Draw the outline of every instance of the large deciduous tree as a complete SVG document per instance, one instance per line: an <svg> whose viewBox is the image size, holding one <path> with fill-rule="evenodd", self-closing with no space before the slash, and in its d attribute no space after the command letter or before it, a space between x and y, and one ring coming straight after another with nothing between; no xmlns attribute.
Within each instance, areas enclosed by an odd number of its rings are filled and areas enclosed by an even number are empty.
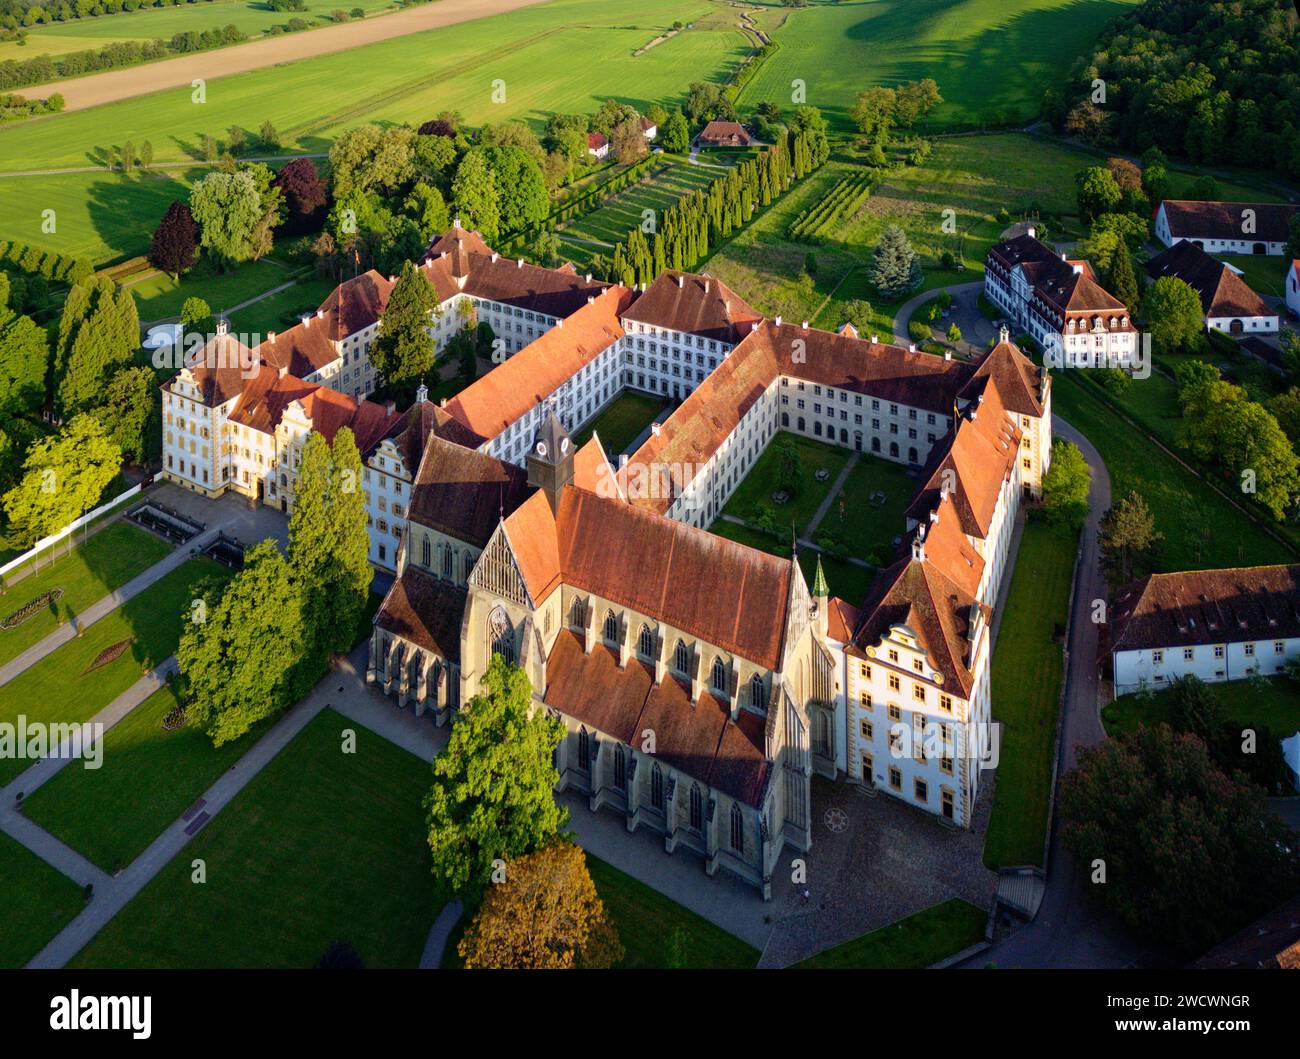
<svg viewBox="0 0 1300 1059"><path fill-rule="evenodd" d="M8 524L8 539L11 545L26 548L41 538L57 531L95 507L121 467L121 453L97 420L88 415L78 415L71 419L59 434L36 441L30 448L24 461L22 478L3 498Z"/></svg>
<svg viewBox="0 0 1300 1059"><path fill-rule="evenodd" d="M148 258L150 264L178 280L180 275L193 267L198 255L199 230L188 205L174 200L161 220L152 237Z"/></svg>
<svg viewBox="0 0 1300 1059"><path fill-rule="evenodd" d="M589 873L582 847L563 841L507 862L504 880L491 887L458 947L466 969L556 969L608 967L622 958L622 949Z"/></svg>
<svg viewBox="0 0 1300 1059"><path fill-rule="evenodd" d="M1076 196L1080 214L1085 221L1091 221L1100 215L1117 210L1123 200L1123 194L1112 172L1106 166L1093 166L1080 171L1076 176Z"/></svg>
<svg viewBox="0 0 1300 1059"><path fill-rule="evenodd" d="M274 184L282 195L286 211L285 230L293 235L319 230L325 221L328 192L312 161L306 158L296 158L284 165L275 176Z"/></svg>
<svg viewBox="0 0 1300 1059"><path fill-rule="evenodd" d="M531 708L532 689L524 672L495 653L483 679L483 690L468 701L453 729L448 745L434 760L434 783L425 800L434 875L453 890L474 899L489 885L495 859L508 861L544 847L556 837L568 819L567 811L556 804L553 788L558 779L551 754L564 733L563 723Z"/></svg>
<svg viewBox="0 0 1300 1059"><path fill-rule="evenodd" d="M1203 311L1199 296L1184 280L1170 276L1161 276L1148 288L1142 302L1142 312L1156 352L1180 352L1194 350L1201 345L1205 325Z"/></svg>
<svg viewBox="0 0 1300 1059"><path fill-rule="evenodd" d="M1091 482L1091 470L1078 446L1059 437L1052 444L1050 465L1042 480L1044 507L1050 519L1076 528L1082 525L1088 511L1088 498Z"/></svg>
<svg viewBox="0 0 1300 1059"><path fill-rule="evenodd" d="M102 402L90 412L99 420L107 434L120 449L124 458L142 465L160 449L161 410L158 385L150 368L141 366L124 368L111 377L103 393Z"/></svg>
<svg viewBox="0 0 1300 1059"><path fill-rule="evenodd" d="M1150 565L1163 534L1156 529L1154 519L1144 499L1134 490L1111 507L1102 517L1099 528L1099 543L1109 566L1118 571L1121 579L1126 582L1134 573L1135 560L1145 567Z"/></svg>
<svg viewBox="0 0 1300 1059"><path fill-rule="evenodd" d="M1192 734L1178 734L1165 724L1080 749L1078 767L1062 778L1060 796L1063 841L1093 878L1092 893L1130 927L1169 946L1185 957L1198 953L1260 915L1300 888L1300 840L1269 809L1262 789L1226 775L1212 761L1204 743Z"/></svg>
<svg viewBox="0 0 1300 1059"><path fill-rule="evenodd" d="M267 539L246 552L244 569L222 590L212 583L186 611L177 657L184 688L187 719L198 726L219 746L240 737L259 721L275 715L293 703L305 689L298 682L299 667L304 651L302 595L274 540Z"/></svg>
<svg viewBox="0 0 1300 1059"><path fill-rule="evenodd" d="M248 260L255 254L254 235L264 218L264 211L255 176L246 169L234 173L212 172L196 185L191 193L190 210L200 229L200 244L219 265L226 266Z"/></svg>
<svg viewBox="0 0 1300 1059"><path fill-rule="evenodd" d="M458 165L451 189L454 208L464 226L477 231L490 243L495 241L501 230L501 205L496 183L485 152L481 150L470 150Z"/></svg>
<svg viewBox="0 0 1300 1059"><path fill-rule="evenodd" d="M35 323L30 317L14 315L0 305L0 414L6 419L38 410L43 402L49 356L49 343L46 330Z"/></svg>

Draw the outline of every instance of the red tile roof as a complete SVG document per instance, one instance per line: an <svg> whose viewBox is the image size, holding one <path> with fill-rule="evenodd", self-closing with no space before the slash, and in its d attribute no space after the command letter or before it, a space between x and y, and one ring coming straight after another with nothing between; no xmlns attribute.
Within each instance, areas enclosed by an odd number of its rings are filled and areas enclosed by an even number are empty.
<svg viewBox="0 0 1300 1059"><path fill-rule="evenodd" d="M1145 269L1153 278L1174 277L1188 284L1199 295L1204 316L1218 318L1241 317L1277 317L1236 272L1192 242L1182 240L1146 263Z"/></svg>
<svg viewBox="0 0 1300 1059"><path fill-rule="evenodd" d="M412 488L409 509L410 520L481 548L485 546L502 517L510 514L523 503L528 494L526 475L521 469L490 456L431 435L426 441L422 458Z"/></svg>
<svg viewBox="0 0 1300 1059"><path fill-rule="evenodd" d="M400 576L393 582L376 616L375 623L382 629L411 642L453 663L459 663L460 633L467 597L466 590L453 582L441 579L417 566L407 565Z"/></svg>
<svg viewBox="0 0 1300 1059"><path fill-rule="evenodd" d="M699 142L706 144L737 146L751 146L754 142L753 138L742 124L731 121L712 120L707 124L698 137Z"/></svg>
<svg viewBox="0 0 1300 1059"><path fill-rule="evenodd" d="M1122 651L1300 637L1300 564L1153 574L1116 591L1110 631L1112 651Z"/></svg>
<svg viewBox="0 0 1300 1059"><path fill-rule="evenodd" d="M492 438L555 391L565 382L624 334L618 317L630 300L631 292L619 285L595 294L582 307L447 402L446 411L475 433L485 438Z"/></svg>
<svg viewBox="0 0 1300 1059"><path fill-rule="evenodd" d="M624 319L734 344L750 332L752 323L762 319L761 315L725 284L707 275L697 275L669 269L659 274L623 314Z"/></svg>
<svg viewBox="0 0 1300 1059"><path fill-rule="evenodd" d="M1229 202L1167 199L1162 201L1171 236L1175 238L1239 241L1245 239L1267 242L1286 242L1290 221L1300 207L1294 204ZM1244 210L1253 210L1255 217L1255 234L1243 235L1243 214Z"/></svg>

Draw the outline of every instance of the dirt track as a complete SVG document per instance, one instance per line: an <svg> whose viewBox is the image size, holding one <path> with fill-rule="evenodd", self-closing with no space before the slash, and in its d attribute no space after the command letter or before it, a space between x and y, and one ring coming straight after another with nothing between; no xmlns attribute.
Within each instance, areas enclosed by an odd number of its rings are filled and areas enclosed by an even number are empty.
<svg viewBox="0 0 1300 1059"><path fill-rule="evenodd" d="M74 111L170 88L189 87L195 78L209 80L279 64L352 49L360 46L531 6L544 0L437 0L437 2L360 21L258 40L212 51L15 90L17 94L32 98L44 98L59 91L66 99L65 111Z"/></svg>

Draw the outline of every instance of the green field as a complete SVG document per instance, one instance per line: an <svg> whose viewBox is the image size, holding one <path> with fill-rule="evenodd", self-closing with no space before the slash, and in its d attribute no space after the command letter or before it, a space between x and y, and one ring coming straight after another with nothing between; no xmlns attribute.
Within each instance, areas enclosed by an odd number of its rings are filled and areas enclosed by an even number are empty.
<svg viewBox="0 0 1300 1059"><path fill-rule="evenodd" d="M602 447L609 458L616 462L618 456L625 452L665 407L665 402L660 398L633 392L624 392L602 410L573 440L579 449L590 439L593 433L598 433Z"/></svg>
<svg viewBox="0 0 1300 1059"><path fill-rule="evenodd" d="M1267 727L1277 737L1289 736L1300 729L1300 684L1285 678L1269 679L1269 691L1261 693L1249 679L1208 684L1212 695L1222 704L1226 718L1246 726ZM1137 694L1126 695L1105 706L1102 711L1102 718L1108 734L1116 735L1133 731L1141 724L1152 725L1169 722L1169 690L1154 691L1145 700Z"/></svg>
<svg viewBox="0 0 1300 1059"><path fill-rule="evenodd" d="M805 8L792 10L773 36L779 47L741 92L739 107L748 111L763 100L790 107L795 81L804 82L807 102L818 107L841 129L851 129L851 110L857 93L874 84L891 85L928 76L936 80L945 102L931 114L931 125L1025 122L1035 116L1045 88L1062 80L1076 56L1088 50L1105 22L1129 10L1134 0L814 0Z"/></svg>
<svg viewBox="0 0 1300 1059"><path fill-rule="evenodd" d="M0 832L0 878L3 882L6 905L3 928L0 932L0 969L21 968L82 910L84 902L81 888L6 834Z"/></svg>
<svg viewBox="0 0 1300 1059"><path fill-rule="evenodd" d="M231 332L264 336L270 332L286 330L297 323L303 314L314 312L327 298L336 285L332 279L312 276L295 282L294 286L230 314Z"/></svg>
<svg viewBox="0 0 1300 1059"><path fill-rule="evenodd" d="M277 12L257 0L206 0L176 8L164 8L87 18L29 27L25 46L14 42L0 42L0 62L8 60L23 61L45 54L57 56L68 52L100 48L111 42L160 39L168 40L180 32L199 32L232 24L251 37L297 17L321 25L330 24L326 16L340 8L347 11L360 7L369 14L394 6L391 0L350 0L343 6L335 0L306 0L304 12Z"/></svg>
<svg viewBox="0 0 1300 1059"><path fill-rule="evenodd" d="M129 865L154 839L247 751L261 733L260 728L217 749L199 728L185 727L175 731L164 731L162 721L177 704L175 693L166 686L149 697L105 735L103 765L90 771L74 763L64 768L23 803L23 814L110 873Z"/></svg>
<svg viewBox="0 0 1300 1059"><path fill-rule="evenodd" d="M322 712L131 901L71 963L76 967L188 968L193 967L311 967L336 939L351 943L368 968L417 966L428 931L442 904L431 870L421 801L430 784L428 764L329 709ZM347 728L357 732L356 753L341 753L341 733ZM206 862L206 883L191 882L192 862L196 857Z"/></svg>
<svg viewBox="0 0 1300 1059"><path fill-rule="evenodd" d="M167 543L130 524L119 521L105 527L68 554L58 554L51 565L42 566L7 588L0 600L0 617L12 614L30 601L54 589L63 590L59 599L12 629L0 631L0 662L6 662L43 639L66 621L165 557L172 550Z"/></svg>
<svg viewBox="0 0 1300 1059"><path fill-rule="evenodd" d="M994 802L985 841L984 863L991 868L1042 863L1047 823L1063 670L1063 648L1057 637L1065 629L1076 554L1076 535L1031 518L1025 526L1007 598L1002 602L1003 614L992 660L991 683L993 721L1003 726Z"/></svg>
<svg viewBox="0 0 1300 1059"><path fill-rule="evenodd" d="M987 912L963 900L951 899L856 939L820 953L794 965L794 969L833 970L864 969L924 969L984 939Z"/></svg>
<svg viewBox="0 0 1300 1059"><path fill-rule="evenodd" d="M0 721L13 722L21 713L31 721L47 723L83 723L175 652L180 637L182 616L192 600L194 583L210 576L230 577L228 568L206 559L188 561L93 625L81 637L73 639L0 688ZM0 759L0 786L8 783L31 764L23 758ZM114 658L95 665L102 653L125 646Z"/></svg>
<svg viewBox="0 0 1300 1059"><path fill-rule="evenodd" d="M1243 512L1233 506L1195 474L1156 447L1144 434L1123 421L1085 384L1077 381L1069 371L1055 374L1053 411L1085 434L1101 454L1111 478L1112 496L1117 499L1135 490L1144 498L1163 537L1155 567L1162 571L1215 568L1276 563L1286 559L1286 548ZM1139 380L1130 387L1130 394L1151 393L1150 380Z"/></svg>
<svg viewBox="0 0 1300 1059"><path fill-rule="evenodd" d="M290 270L272 257L249 262L227 272L220 272L203 261L177 283L166 273L156 272L130 284L128 288L135 296L140 319L143 323L178 317L185 300L191 297L200 297L215 314L254 298L269 290L290 281ZM319 305L318 301L310 307L314 310Z"/></svg>

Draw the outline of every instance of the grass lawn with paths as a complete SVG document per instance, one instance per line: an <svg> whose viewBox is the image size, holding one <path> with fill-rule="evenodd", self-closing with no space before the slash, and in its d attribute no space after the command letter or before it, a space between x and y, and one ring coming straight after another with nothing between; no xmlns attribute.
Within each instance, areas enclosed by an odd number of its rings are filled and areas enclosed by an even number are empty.
<svg viewBox="0 0 1300 1059"><path fill-rule="evenodd" d="M794 965L794 969L831 970L866 969L923 969L983 940L988 912L960 899L950 899L858 938L815 955Z"/></svg>
<svg viewBox="0 0 1300 1059"><path fill-rule="evenodd" d="M0 831L0 878L3 882L6 902L4 929L0 931L0 969L21 968L83 909L84 901L81 888L8 835Z"/></svg>

